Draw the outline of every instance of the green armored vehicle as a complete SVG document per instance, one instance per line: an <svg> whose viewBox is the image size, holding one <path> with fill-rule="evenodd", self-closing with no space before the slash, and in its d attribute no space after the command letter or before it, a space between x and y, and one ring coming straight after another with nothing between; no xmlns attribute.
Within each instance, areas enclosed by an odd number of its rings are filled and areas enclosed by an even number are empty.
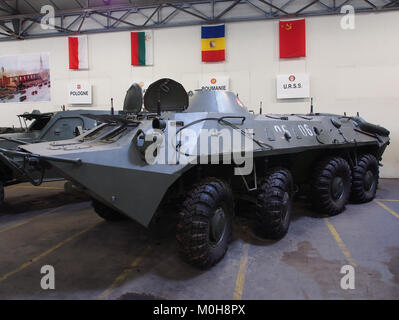
<svg viewBox="0 0 399 320"><path fill-rule="evenodd" d="M0 148L3 149L15 150L19 145L35 143L47 141L56 141L74 138L88 130L93 128L99 123L95 120L84 116L84 114L103 114L109 111L95 111L81 110L63 111L47 113L41 113L37 109L30 113L26 113L18 116L20 124L20 128L0 128ZM46 181L64 179L53 170L46 170L45 174L32 168L31 170L20 169L25 158L16 156L11 159L0 154L0 207L4 200L4 187L23 182L31 182L36 185Z"/></svg>
<svg viewBox="0 0 399 320"><path fill-rule="evenodd" d="M125 100L125 112L116 116L92 116L103 124L81 136L65 141L20 146L14 154L25 157L26 162L54 168L62 175L84 189L92 196L94 209L104 219L113 221L129 217L147 228L161 212L160 208L173 204L178 208L177 240L184 258L198 268L208 268L217 263L225 255L231 235L233 219L236 199L245 199L256 204L254 211L261 234L266 238L280 239L288 232L294 194L299 190L308 188L315 209L319 214L334 215L343 211L350 198L359 203L369 201L375 197L379 175L379 162L389 142L389 130L368 123L358 116L313 113L281 115L273 114L254 114L248 111L235 94L223 91L199 91L190 98L181 84L169 79L162 79L149 86L144 97L145 111L141 111L142 101L141 90L135 86L130 89Z"/></svg>

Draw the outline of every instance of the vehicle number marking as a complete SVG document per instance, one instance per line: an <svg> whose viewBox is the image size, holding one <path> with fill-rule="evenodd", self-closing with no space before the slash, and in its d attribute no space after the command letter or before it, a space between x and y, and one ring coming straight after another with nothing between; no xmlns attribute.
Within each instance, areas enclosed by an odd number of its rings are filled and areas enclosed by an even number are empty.
<svg viewBox="0 0 399 320"><path fill-rule="evenodd" d="M301 134L305 137L310 136L314 136L314 134L310 127L306 124L301 124L297 126ZM287 132L291 134L290 130L289 129L286 125L276 125L275 124L274 129L277 133L283 133Z"/></svg>

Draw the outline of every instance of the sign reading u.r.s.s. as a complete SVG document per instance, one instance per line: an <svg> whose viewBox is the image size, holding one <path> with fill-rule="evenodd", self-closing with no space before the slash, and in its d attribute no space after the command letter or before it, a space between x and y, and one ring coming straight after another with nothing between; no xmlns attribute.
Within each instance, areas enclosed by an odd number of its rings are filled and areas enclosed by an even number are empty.
<svg viewBox="0 0 399 320"><path fill-rule="evenodd" d="M277 99L283 99L304 98L310 98L310 82L308 74L288 74L284 75L277 75Z"/></svg>

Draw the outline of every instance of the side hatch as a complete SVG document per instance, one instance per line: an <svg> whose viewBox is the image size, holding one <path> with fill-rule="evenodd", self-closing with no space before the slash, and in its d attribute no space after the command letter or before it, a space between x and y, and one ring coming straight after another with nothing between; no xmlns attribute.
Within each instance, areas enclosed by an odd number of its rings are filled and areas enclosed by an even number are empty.
<svg viewBox="0 0 399 320"><path fill-rule="evenodd" d="M69 117L67 118L60 118L46 131L42 137L43 140L48 141L54 141L71 139L76 137L77 128L79 127L81 128L85 125L82 119L78 117Z"/></svg>

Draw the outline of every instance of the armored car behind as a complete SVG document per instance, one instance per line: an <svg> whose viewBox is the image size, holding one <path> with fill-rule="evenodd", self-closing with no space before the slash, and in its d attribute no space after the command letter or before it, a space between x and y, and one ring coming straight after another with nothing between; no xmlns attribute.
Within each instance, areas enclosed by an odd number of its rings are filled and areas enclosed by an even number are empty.
<svg viewBox="0 0 399 320"><path fill-rule="evenodd" d="M19 145L37 143L45 141L58 141L73 138L97 126L98 122L94 119L89 118L83 115L88 113L96 115L107 113L110 111L99 111L77 110L42 113L35 109L32 113L25 113L18 116L21 127L16 127L0 128L0 150L7 153L7 150L15 150ZM48 169L43 171L38 169L33 166L31 168L24 166L24 158L16 155L10 157L0 152L0 207L4 200L4 187L24 182L31 182L35 185L41 184L44 181L49 181L63 179L63 177L57 174L54 170Z"/></svg>

